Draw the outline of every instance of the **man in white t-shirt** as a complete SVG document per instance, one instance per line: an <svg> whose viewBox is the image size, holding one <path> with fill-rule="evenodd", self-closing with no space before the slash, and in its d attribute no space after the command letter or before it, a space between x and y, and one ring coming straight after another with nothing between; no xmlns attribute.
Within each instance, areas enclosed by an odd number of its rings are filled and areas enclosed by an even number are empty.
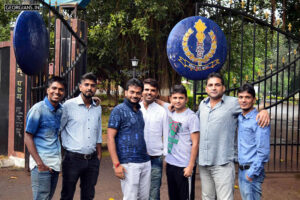
<svg viewBox="0 0 300 200"><path fill-rule="evenodd" d="M171 113L168 108L170 104L164 103L160 101L156 101L160 104L164 106L167 111L169 120L168 148L168 152L165 160L167 164L166 170L168 185L169 200L182 199L190 199L191 189L191 183L190 183L193 170L198 151L199 139L199 119L193 111L186 107L186 104L188 101L186 88L182 85L175 85L172 89L170 98L171 106L173 106L175 111Z"/></svg>
<svg viewBox="0 0 300 200"><path fill-rule="evenodd" d="M150 193L149 200L160 200L160 191L162 175L163 161L163 155L166 155L167 151L168 125L168 121L167 114L164 108L154 102L158 95L159 91L159 87L157 81L151 78L144 79L143 100L140 104L145 124L144 131L144 137L146 144L147 152L150 156L151 160L151 180Z"/></svg>

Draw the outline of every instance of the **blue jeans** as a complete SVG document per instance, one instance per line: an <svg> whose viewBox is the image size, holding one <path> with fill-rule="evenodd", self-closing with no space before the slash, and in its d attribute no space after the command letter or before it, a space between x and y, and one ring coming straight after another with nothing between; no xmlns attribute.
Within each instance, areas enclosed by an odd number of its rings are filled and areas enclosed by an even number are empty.
<svg viewBox="0 0 300 200"><path fill-rule="evenodd" d="M151 158L151 180L150 193L149 200L160 200L160 191L162 175L163 159L163 158L164 157L160 156L156 158Z"/></svg>
<svg viewBox="0 0 300 200"><path fill-rule="evenodd" d="M31 179L32 185L33 199L36 200L48 200L52 199L53 196L55 191L58 180L59 174L59 172L53 171L54 172L47 171L43 171L39 172L37 167L34 167L31 171Z"/></svg>
<svg viewBox="0 0 300 200"><path fill-rule="evenodd" d="M240 170L239 168L239 181L240 193L243 200L259 200L261 199L262 191L261 184L263 183L265 176L264 169L259 176L255 176L251 182L246 179L246 174L248 170Z"/></svg>

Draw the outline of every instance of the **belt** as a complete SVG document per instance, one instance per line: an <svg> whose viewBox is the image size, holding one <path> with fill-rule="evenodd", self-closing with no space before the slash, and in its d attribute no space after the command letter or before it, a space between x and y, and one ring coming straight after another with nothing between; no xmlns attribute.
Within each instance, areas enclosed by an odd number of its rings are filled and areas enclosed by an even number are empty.
<svg viewBox="0 0 300 200"><path fill-rule="evenodd" d="M250 165L239 165L239 169L242 170L246 170L250 168Z"/></svg>
<svg viewBox="0 0 300 200"><path fill-rule="evenodd" d="M150 156L150 159L156 159L162 156Z"/></svg>
<svg viewBox="0 0 300 200"><path fill-rule="evenodd" d="M81 159L88 160L95 158L96 158L97 154L97 153L96 151L90 154L82 154L78 153L65 150L67 154L68 154Z"/></svg>

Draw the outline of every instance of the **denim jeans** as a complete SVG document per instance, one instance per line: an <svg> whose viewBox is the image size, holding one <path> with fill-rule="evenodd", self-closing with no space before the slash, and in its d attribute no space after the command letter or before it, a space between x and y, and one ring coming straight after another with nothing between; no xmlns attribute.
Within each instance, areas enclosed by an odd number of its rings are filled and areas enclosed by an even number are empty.
<svg viewBox="0 0 300 200"><path fill-rule="evenodd" d="M261 200L262 190L261 184L263 183L265 176L264 169L259 176L255 176L252 180L252 182L248 181L246 178L246 174L248 170L240 170L239 168L239 183L240 193L243 200Z"/></svg>
<svg viewBox="0 0 300 200"><path fill-rule="evenodd" d="M235 167L233 162L230 162L224 165L203 166L199 166L199 172L201 181L202 191L202 200L216 200L214 199L223 200L233 200L234 185L235 175Z"/></svg>
<svg viewBox="0 0 300 200"><path fill-rule="evenodd" d="M66 151L62 163L62 171L63 179L62 183L61 200L72 200L76 189L76 185L79 178L80 178L80 186L81 190L80 197L81 200L92 200L95 195L95 186L97 182L99 171L100 162L96 155L90 159L83 159Z"/></svg>
<svg viewBox="0 0 300 200"><path fill-rule="evenodd" d="M160 156L156 158L151 158L151 180L150 193L149 200L160 200L160 191L162 175L163 161L163 156Z"/></svg>
<svg viewBox="0 0 300 200"><path fill-rule="evenodd" d="M58 180L59 174L59 172L53 171L54 172L47 171L43 171L39 172L37 167L34 167L31 171L31 179L32 185L33 199L36 200L48 200L52 199L53 196L55 191Z"/></svg>

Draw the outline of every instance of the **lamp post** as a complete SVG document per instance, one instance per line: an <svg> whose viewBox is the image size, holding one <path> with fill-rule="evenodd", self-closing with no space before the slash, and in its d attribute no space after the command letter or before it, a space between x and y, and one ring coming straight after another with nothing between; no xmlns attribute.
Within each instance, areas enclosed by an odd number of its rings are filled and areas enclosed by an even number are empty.
<svg viewBox="0 0 300 200"><path fill-rule="evenodd" d="M136 76L136 68L138 65L139 59L137 59L134 55L134 58L129 60L131 60L131 62L133 69L133 78L137 77Z"/></svg>

